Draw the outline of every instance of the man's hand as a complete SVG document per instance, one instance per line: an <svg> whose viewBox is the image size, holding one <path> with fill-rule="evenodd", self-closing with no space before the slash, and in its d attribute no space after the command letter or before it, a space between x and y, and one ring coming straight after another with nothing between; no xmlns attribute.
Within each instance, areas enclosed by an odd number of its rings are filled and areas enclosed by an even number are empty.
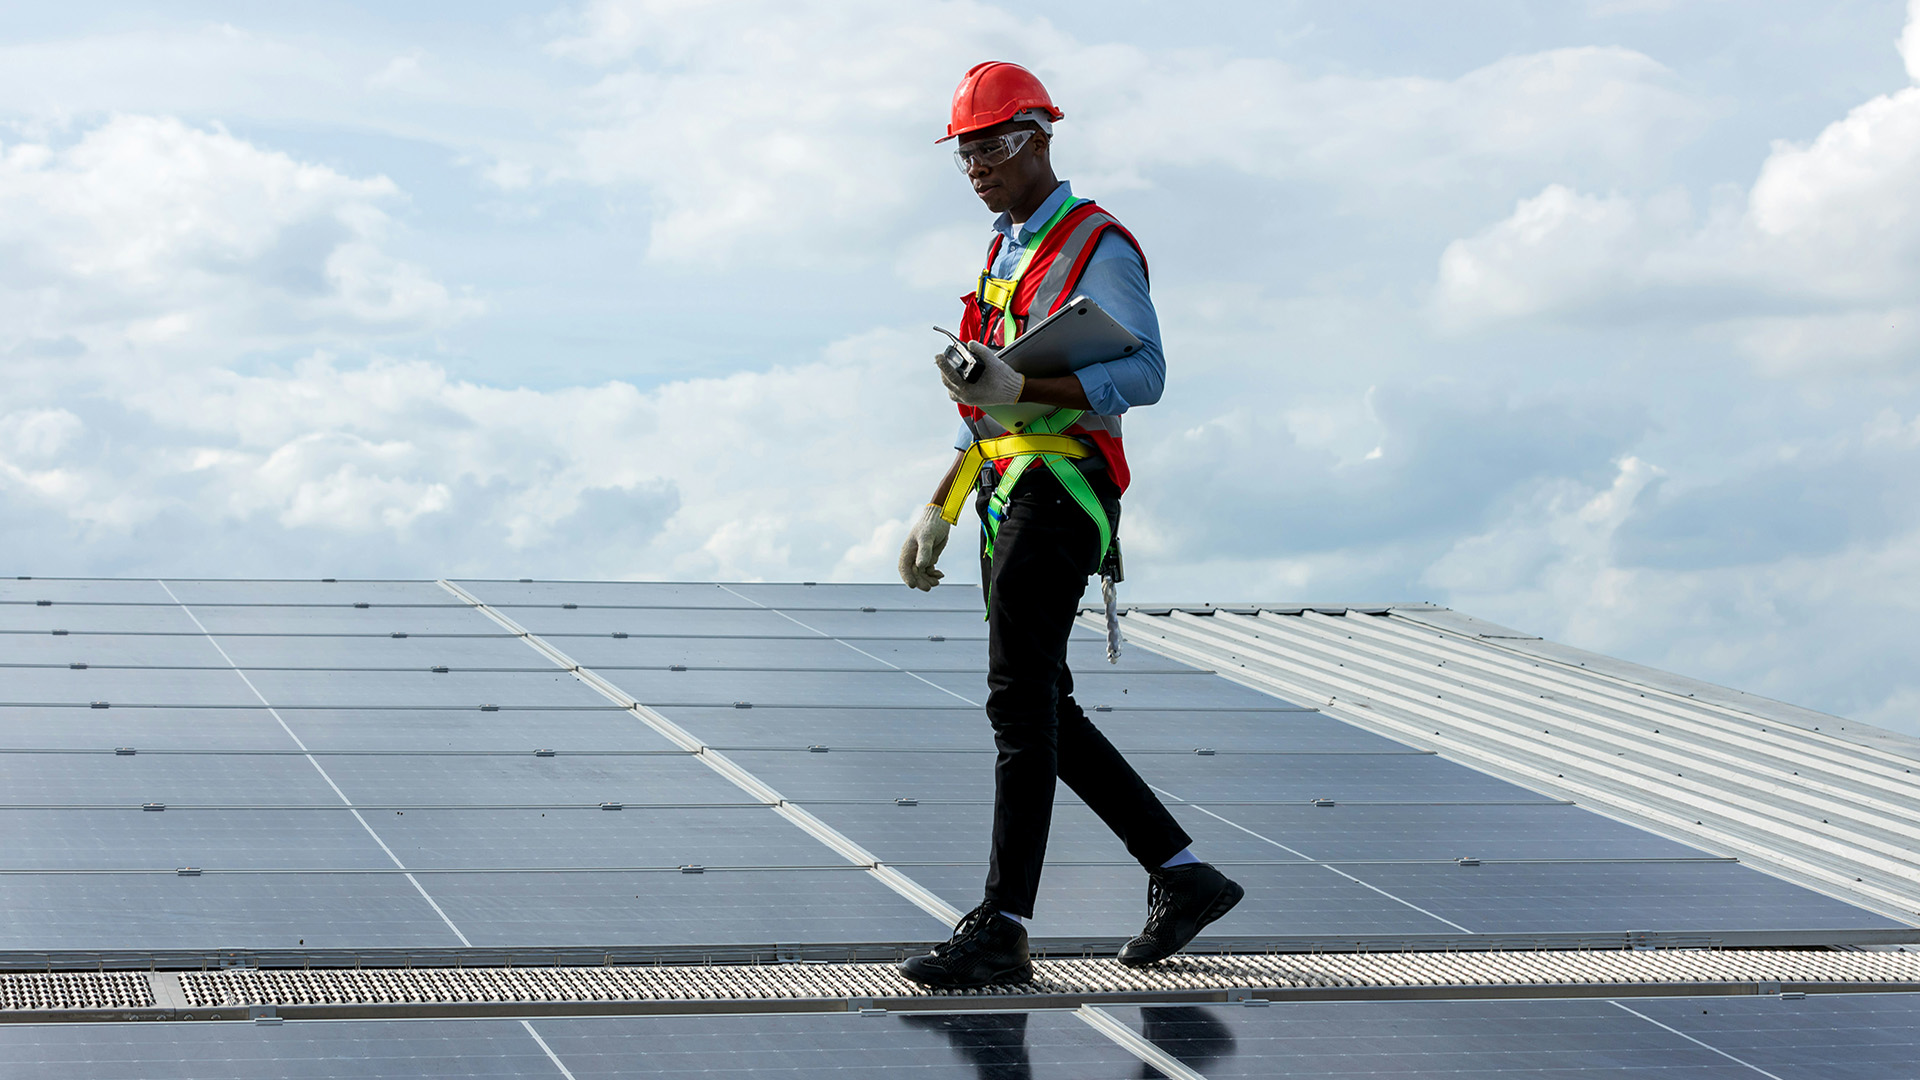
<svg viewBox="0 0 1920 1080"><path fill-rule="evenodd" d="M1009 404L1019 401L1025 378L1000 359L991 348L979 342L968 342L965 347L980 361L981 369L975 381L970 383L961 381L938 356L935 362L952 400L975 407Z"/></svg>
<svg viewBox="0 0 1920 1080"><path fill-rule="evenodd" d="M911 530L902 548L898 564L899 573L904 583L922 591L931 591L945 575L934 567L947 542L950 526L941 516L941 508L931 504L926 506L921 517Z"/></svg>

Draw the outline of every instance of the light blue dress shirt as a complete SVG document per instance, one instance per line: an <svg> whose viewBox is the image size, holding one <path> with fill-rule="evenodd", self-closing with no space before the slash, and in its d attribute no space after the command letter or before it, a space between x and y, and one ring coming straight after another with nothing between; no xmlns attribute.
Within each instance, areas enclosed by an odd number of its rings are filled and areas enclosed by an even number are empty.
<svg viewBox="0 0 1920 1080"><path fill-rule="evenodd" d="M1095 413L1115 416L1136 405L1152 405L1160 399L1164 386L1165 366L1157 318L1149 293L1146 269L1137 251L1117 231L1104 232L1081 276L1076 293L1092 300L1143 343L1132 355L1108 362L1090 365L1075 372ZM1063 180L1031 217L1030 221L1016 228L1006 212L998 216L993 227L1004 238L989 274L1006 279L1016 270L1027 241L1072 197L1071 185ZM954 446L965 450L973 438L963 423Z"/></svg>

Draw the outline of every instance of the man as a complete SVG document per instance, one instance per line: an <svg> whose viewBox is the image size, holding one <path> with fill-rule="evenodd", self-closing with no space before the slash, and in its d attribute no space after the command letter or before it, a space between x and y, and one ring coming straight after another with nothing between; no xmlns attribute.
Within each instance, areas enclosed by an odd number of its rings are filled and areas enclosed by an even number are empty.
<svg viewBox="0 0 1920 1080"><path fill-rule="evenodd" d="M971 68L956 90L945 140L959 138L955 158L985 207L999 215L986 265L967 304L961 335L981 371L969 382L936 357L943 382L965 421L957 449L980 445L994 461L976 475L965 475L957 458L903 547L899 570L907 585L929 591L943 575L934 567L966 492L977 480L989 638L988 714L998 747L991 860L983 904L962 919L950 940L900 965L905 976L938 988L1026 982L1031 976L1025 920L1033 916L1057 780L1064 780L1110 827L1150 875L1147 925L1119 954L1123 964L1148 965L1173 954L1240 900L1243 889L1190 852L1191 838L1073 699L1066 649L1088 577L1108 563L1128 473L1120 431L1120 413L1159 400L1164 374L1157 324L1139 244L1118 222L1055 177L1050 160L1052 123L1063 117L1035 76L1017 65L993 61ZM1079 295L1093 300L1144 343L1135 353L1058 377L1024 377L998 358L994 349Z"/></svg>

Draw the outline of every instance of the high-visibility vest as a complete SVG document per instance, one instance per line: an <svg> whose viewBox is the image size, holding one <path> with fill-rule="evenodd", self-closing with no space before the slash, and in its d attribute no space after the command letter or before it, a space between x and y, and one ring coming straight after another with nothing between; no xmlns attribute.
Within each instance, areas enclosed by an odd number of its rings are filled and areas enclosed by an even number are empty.
<svg viewBox="0 0 1920 1080"><path fill-rule="evenodd" d="M1088 199L1070 203L1044 230L1011 279L993 279L989 274L1005 238L996 231L974 292L963 298L966 307L959 336L964 340L981 341L998 348L1007 344L1032 322L1055 312L1076 296L1079 282L1102 236L1111 229L1124 238L1140 255L1144 272L1146 261L1137 241L1123 225ZM1121 433L1121 416L1085 412L1063 434L1085 438L1104 461L1111 480L1123 492L1130 480ZM1008 430L980 409L962 404L958 408L981 438L1009 435ZM995 463L1004 472L1009 460L1002 458Z"/></svg>

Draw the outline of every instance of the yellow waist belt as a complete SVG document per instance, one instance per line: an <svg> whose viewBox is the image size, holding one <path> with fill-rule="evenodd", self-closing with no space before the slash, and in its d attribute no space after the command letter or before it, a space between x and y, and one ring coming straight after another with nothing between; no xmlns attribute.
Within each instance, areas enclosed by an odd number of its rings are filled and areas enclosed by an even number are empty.
<svg viewBox="0 0 1920 1080"><path fill-rule="evenodd" d="M974 487L979 471L986 461L1015 457L1027 454L1048 454L1071 460L1089 457L1093 453L1075 437L1056 434L1010 434L1003 436L978 440L969 447L958 468L941 507L941 517L951 525L957 522Z"/></svg>

